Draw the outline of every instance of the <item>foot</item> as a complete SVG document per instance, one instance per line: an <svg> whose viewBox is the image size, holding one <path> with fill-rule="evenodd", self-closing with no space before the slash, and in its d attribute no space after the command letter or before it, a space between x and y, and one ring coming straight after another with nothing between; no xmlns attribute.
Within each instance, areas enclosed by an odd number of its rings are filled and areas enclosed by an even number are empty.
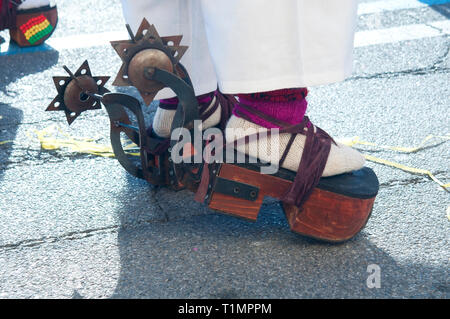
<svg viewBox="0 0 450 319"><path fill-rule="evenodd" d="M52 2L48 0L28 0L22 1L0 0L1 13L0 22L0 30L5 29L9 29L11 39L17 43L20 47L35 46L41 44L49 38L53 32L56 26L58 18L56 6L52 6Z"/></svg>
<svg viewBox="0 0 450 319"><path fill-rule="evenodd" d="M266 130L280 126L271 122L271 118L285 123L284 127L294 125L300 123L303 119L306 109L306 95L307 91L294 91L302 89L292 89L292 92L281 92L285 95L281 96L279 91L272 91L272 96L265 94L254 96L245 95L239 96L240 100L234 110L234 114L228 122L225 130L227 143L243 138L249 134L250 130L257 131ZM282 132L279 136L279 148L277 154L271 154L270 148L271 142L271 136L267 137L267 143L259 143L255 140L251 140L246 147L246 153L252 156L273 164L278 164L291 141L291 146L280 165L282 168L297 172L301 160L306 140L306 135L301 134L297 134L292 142L291 140L292 134ZM365 162L364 158L359 152L354 149L344 145L331 143L331 146L322 176L331 176L353 171L362 168ZM257 109L257 115L248 113L244 105L250 106L253 109ZM318 129L311 124L306 130Z"/></svg>
<svg viewBox="0 0 450 319"><path fill-rule="evenodd" d="M322 175L323 177L336 175L360 169L364 166L365 160L363 156L356 150L345 145L339 144L332 144L326 165ZM246 153L267 162L271 162L277 164L286 148L290 138L293 135L285 133L279 135L279 156L273 156L266 148L264 143L258 146L257 142L251 141L246 149ZM227 143L246 137L245 130L252 129L256 131L261 130L267 130L267 129L237 116L233 115L228 122L225 130ZM281 167L296 172L299 166L301 160L306 139L305 135L298 134L295 139ZM271 145L269 136L266 145Z"/></svg>

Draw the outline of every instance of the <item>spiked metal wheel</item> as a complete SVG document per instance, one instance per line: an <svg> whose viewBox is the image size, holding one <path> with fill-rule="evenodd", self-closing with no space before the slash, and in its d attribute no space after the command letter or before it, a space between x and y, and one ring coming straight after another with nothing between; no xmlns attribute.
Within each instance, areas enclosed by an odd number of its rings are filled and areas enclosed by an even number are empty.
<svg viewBox="0 0 450 319"><path fill-rule="evenodd" d="M135 86L148 106L153 100L158 91L165 87L164 85L157 81L149 79L146 75L149 69L158 68L165 71L178 74L177 67L181 58L184 54L188 47L179 45L183 35L160 37L153 24L151 26L145 18L134 36L128 24L127 29L130 35L131 40L112 41L111 44L122 60L123 63L116 78L112 84L116 86Z"/></svg>
<svg viewBox="0 0 450 319"><path fill-rule="evenodd" d="M160 138L145 126L144 116L139 101L133 97L122 93L111 93L104 86L109 78L104 76L98 77L92 75L87 61L85 61L74 74L65 65L64 68L69 76L58 76L53 78L58 94L46 109L48 111L64 111L70 125L82 112L93 109L100 109L104 105L110 119L111 130L110 132L111 144L116 157L120 163L128 172L137 177L145 179L153 185L167 185L176 190L186 187L194 189L199 181L199 168L194 169L197 173L191 174L192 167L174 163L170 158L169 146L171 142L175 143L178 139L171 140ZM130 40L112 41L112 45L121 58L123 63L113 85L118 86L132 86L136 87L147 106L152 102L158 91L166 87L170 88L179 98L179 102L172 126L176 128L184 125L192 130L194 120L199 119L198 104L188 73L179 61L188 47L179 45L183 36L174 36L160 37L154 26L144 19L135 35L128 25L126 26L130 36ZM133 142L140 147L140 164L128 157L122 144L121 133L125 134Z"/></svg>
<svg viewBox="0 0 450 319"><path fill-rule="evenodd" d="M108 76L92 76L87 59L78 69L74 74L66 66L62 66L69 75L70 76L57 76L53 77L53 80L58 93L51 103L47 107L46 111L64 111L69 125L84 111L96 109L101 109L101 105L99 99L94 95L102 95L109 92L104 86L110 77Z"/></svg>

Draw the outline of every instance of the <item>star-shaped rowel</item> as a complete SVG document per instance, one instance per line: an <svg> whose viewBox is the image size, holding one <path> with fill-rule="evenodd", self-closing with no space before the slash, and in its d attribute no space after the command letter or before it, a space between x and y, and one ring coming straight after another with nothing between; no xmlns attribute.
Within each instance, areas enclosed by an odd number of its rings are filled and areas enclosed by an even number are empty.
<svg viewBox="0 0 450 319"><path fill-rule="evenodd" d="M57 95L49 105L45 111L64 111L69 125L84 111L96 109L101 109L101 104L98 97L110 91L103 87L110 78L109 76L92 76L87 59L78 69L74 74L65 66L62 66L69 75L70 76L57 76L53 77L53 80L58 93Z"/></svg>
<svg viewBox="0 0 450 319"><path fill-rule="evenodd" d="M160 37L154 25L150 25L148 21L144 18L135 36L127 24L127 29L131 39L130 40L112 41L111 44L122 60L123 63L113 83L116 86L135 86L140 93L144 101L148 105L151 103L158 91L164 87L161 83L147 79L144 75L145 68L152 67L156 67L171 72L176 72L176 66L188 48L189 47L180 45L182 35Z"/></svg>

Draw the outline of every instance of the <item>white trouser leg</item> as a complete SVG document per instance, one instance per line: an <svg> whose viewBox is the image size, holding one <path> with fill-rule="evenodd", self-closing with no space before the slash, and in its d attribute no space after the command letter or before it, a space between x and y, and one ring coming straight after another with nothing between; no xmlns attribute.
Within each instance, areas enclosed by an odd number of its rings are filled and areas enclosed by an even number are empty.
<svg viewBox="0 0 450 319"><path fill-rule="evenodd" d="M340 81L351 74L354 30L356 18L357 0L215 0L172 0L168 1L142 0L122 0L124 14L127 21L135 31L144 17L157 28L161 35L184 34L182 43L190 47L181 61L187 68L192 78L197 95L209 92L215 89L217 80L223 93L251 93L293 87L304 87ZM170 96L166 91L156 97L160 98Z"/></svg>
<svg viewBox="0 0 450 319"><path fill-rule="evenodd" d="M293 87L304 87L340 81L351 74L354 30L356 18L357 0L220 0L214 1L202 0L202 7L209 47L217 75L220 89L225 93L253 93Z"/></svg>

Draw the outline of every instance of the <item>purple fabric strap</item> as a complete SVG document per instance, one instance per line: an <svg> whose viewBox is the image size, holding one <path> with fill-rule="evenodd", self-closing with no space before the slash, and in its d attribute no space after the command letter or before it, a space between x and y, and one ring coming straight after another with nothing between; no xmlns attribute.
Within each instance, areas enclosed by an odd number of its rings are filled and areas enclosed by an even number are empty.
<svg viewBox="0 0 450 319"><path fill-rule="evenodd" d="M233 96L222 94L218 89L215 91L198 97L200 119L204 121L214 113L220 105L221 109L221 117L219 125L220 129L224 130L227 122L231 115L234 106L237 102ZM167 139L160 142L154 150L147 149L147 152L154 155L162 155L169 147L171 140ZM160 101L159 107L166 110L176 110L178 105L178 98L173 98ZM152 124L147 129L147 133L149 137L153 136ZM215 96L216 98L214 103L211 107L211 102Z"/></svg>
<svg viewBox="0 0 450 319"><path fill-rule="evenodd" d="M216 91L206 94L197 97L199 105L199 110L200 118L203 122L210 117L217 109L220 104L221 108L221 118L219 126L222 130L225 129L226 124L232 113L234 106L237 102L233 96L229 95L222 94L218 88ZM167 110L176 110L178 105L178 98L174 98L161 100L159 106L161 108ZM211 107L211 102L215 96L216 98L214 103Z"/></svg>
<svg viewBox="0 0 450 319"><path fill-rule="evenodd" d="M285 151L280 159L279 166L283 163L292 145L297 134L302 134L306 136L306 139L301 160L297 172L296 176L290 188L287 192L281 199L283 202L294 205L300 208L308 198L319 181L323 173L331 147L331 143L335 143L333 139L324 131L310 122L308 117L304 116L303 120L298 124L291 124L271 117L266 114L259 111L250 106L241 103L239 107L247 111L244 113L235 109L239 114L239 116L249 121L255 116L272 123L276 127L280 127L279 134L286 133L292 134ZM250 140L247 135L245 139L245 144ZM251 117L245 115L251 113ZM270 137L270 131L266 134Z"/></svg>
<svg viewBox="0 0 450 319"><path fill-rule="evenodd" d="M177 107L179 102L178 97L172 97L174 98L165 99L161 99L159 105L160 108L168 110L176 110ZM213 92L207 93L196 97L199 105L200 105L200 111L202 106L206 109L209 105L215 93L214 90Z"/></svg>
<svg viewBox="0 0 450 319"><path fill-rule="evenodd" d="M216 99L216 103L221 106L221 117L220 121L219 126L221 130L225 130L226 126L227 123L232 114L232 112L234 108L237 103L237 101L233 95L223 94L221 93L219 89L218 88L215 92ZM219 106L215 107L216 108Z"/></svg>

